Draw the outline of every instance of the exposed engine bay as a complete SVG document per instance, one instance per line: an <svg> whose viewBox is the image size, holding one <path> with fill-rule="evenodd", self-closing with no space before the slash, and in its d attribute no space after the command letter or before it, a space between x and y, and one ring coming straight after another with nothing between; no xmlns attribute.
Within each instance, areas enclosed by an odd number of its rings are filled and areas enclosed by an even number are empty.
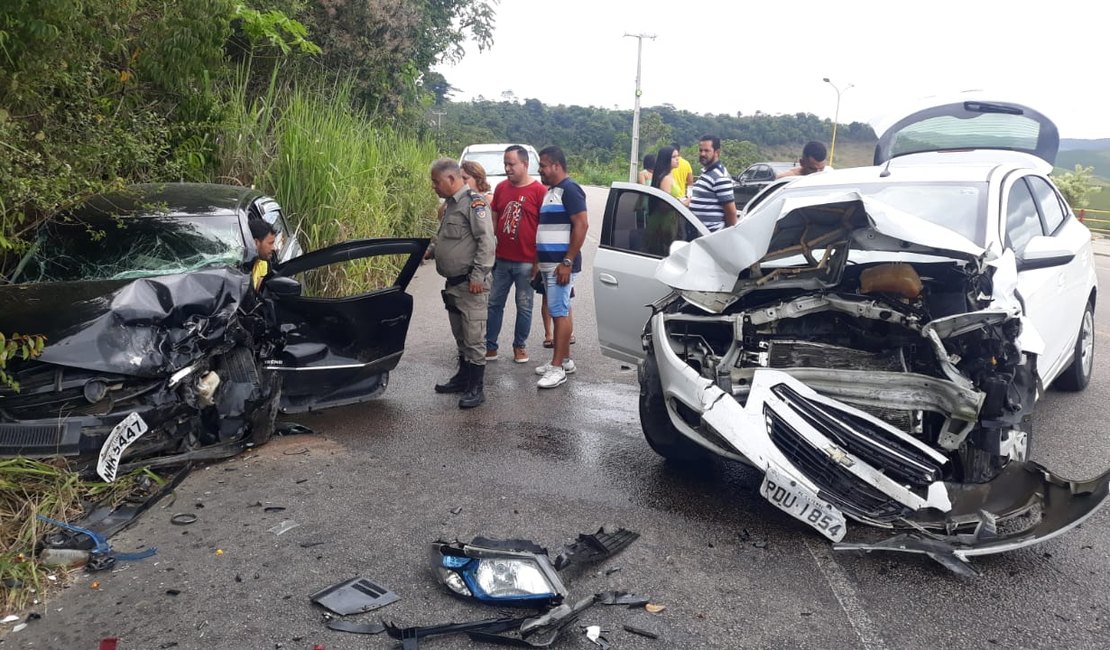
<svg viewBox="0 0 1110 650"><path fill-rule="evenodd" d="M741 272L731 293L679 289L656 304L644 339L673 428L704 449L751 464L764 472L761 496L837 543L835 548L925 553L956 572L975 573L967 558L1027 546L1064 532L1092 514L1106 498L1110 472L1087 483L1062 479L1028 460L1033 407L1042 389L1037 371L1038 334L1023 336L1023 312L1008 272L1013 258L992 264L935 254L855 255L851 264L843 229L825 246L792 246L765 256L790 262L780 266L756 264ZM846 519L902 533L875 541L846 540ZM645 419L644 400L652 399L652 378L641 373L641 421Z"/></svg>

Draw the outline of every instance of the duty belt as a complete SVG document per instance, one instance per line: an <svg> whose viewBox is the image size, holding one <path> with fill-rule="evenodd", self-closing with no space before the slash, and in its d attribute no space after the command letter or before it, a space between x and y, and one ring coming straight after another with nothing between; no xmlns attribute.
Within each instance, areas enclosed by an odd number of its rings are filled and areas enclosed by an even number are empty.
<svg viewBox="0 0 1110 650"><path fill-rule="evenodd" d="M469 277L469 273L461 275L446 277L446 285L449 287L458 285L468 281Z"/></svg>

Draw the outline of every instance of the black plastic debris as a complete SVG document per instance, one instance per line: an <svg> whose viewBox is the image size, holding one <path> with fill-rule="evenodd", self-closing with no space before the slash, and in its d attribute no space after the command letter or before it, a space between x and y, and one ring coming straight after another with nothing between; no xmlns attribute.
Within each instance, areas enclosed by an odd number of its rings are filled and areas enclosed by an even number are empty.
<svg viewBox="0 0 1110 650"><path fill-rule="evenodd" d="M350 580L328 587L309 596L310 600L339 615L347 615L367 612L383 607L399 600L399 596L388 589L365 578L356 577Z"/></svg>
<svg viewBox="0 0 1110 650"><path fill-rule="evenodd" d="M386 631L386 627L381 623L357 623L352 621L338 620L333 620L328 622L327 627L332 630L351 633L372 635L381 633Z"/></svg>
<svg viewBox="0 0 1110 650"><path fill-rule="evenodd" d="M592 563L615 555L639 538L639 534L622 528L610 533L603 527L593 534L580 534L575 542L568 546L555 558L553 563L556 569L560 571L574 564Z"/></svg>
<svg viewBox="0 0 1110 650"><path fill-rule="evenodd" d="M290 422L277 422L274 426L273 436L281 436L302 435L315 434L314 430L302 424Z"/></svg>
<svg viewBox="0 0 1110 650"><path fill-rule="evenodd" d="M188 525L195 523L198 519L197 515L190 513L177 513L172 515L169 522L173 525L181 526Z"/></svg>

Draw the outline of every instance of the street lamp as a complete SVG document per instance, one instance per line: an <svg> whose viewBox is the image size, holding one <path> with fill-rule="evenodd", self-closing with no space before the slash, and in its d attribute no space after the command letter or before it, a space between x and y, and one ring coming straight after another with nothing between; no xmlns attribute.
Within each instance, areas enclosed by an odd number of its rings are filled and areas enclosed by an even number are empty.
<svg viewBox="0 0 1110 650"><path fill-rule="evenodd" d="M837 99L836 104L829 155L828 165L832 165L834 153L838 120L840 100L842 91L826 77L822 80L833 87L836 92ZM843 89L844 93L855 85L850 84Z"/></svg>

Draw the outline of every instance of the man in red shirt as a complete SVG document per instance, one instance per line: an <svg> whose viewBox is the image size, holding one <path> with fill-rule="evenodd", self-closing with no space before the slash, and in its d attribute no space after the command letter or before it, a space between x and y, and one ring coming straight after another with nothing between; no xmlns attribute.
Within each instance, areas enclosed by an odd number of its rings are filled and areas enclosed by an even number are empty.
<svg viewBox="0 0 1110 650"><path fill-rule="evenodd" d="M528 153L522 146L514 145L506 149L503 159L507 179L495 188L492 206L497 242L491 292L489 298L486 340L486 361L498 359L498 338L503 320L505 303L510 289L515 286L516 316L513 341L514 362L527 363L529 359L526 349L526 342L530 331L534 291L530 283L536 253L535 248L539 212L547 189L528 174Z"/></svg>

